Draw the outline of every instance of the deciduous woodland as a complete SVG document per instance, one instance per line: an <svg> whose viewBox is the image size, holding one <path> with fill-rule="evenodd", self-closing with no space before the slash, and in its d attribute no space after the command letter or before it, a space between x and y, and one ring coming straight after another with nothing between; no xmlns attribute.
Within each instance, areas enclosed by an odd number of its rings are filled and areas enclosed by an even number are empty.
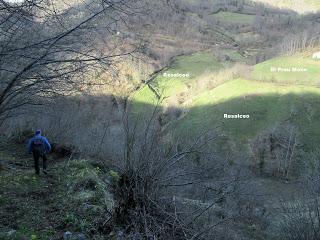
<svg viewBox="0 0 320 240"><path fill-rule="evenodd" d="M313 0L43 0L0 0L0 239L9 240L102 240L107 239L152 240L318 240L320 236L319 214L320 134L320 4Z"/></svg>

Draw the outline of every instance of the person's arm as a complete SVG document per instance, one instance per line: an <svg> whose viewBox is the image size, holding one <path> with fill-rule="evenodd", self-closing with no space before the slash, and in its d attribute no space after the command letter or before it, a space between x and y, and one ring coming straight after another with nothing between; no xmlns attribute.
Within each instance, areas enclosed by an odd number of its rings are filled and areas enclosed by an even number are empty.
<svg viewBox="0 0 320 240"><path fill-rule="evenodd" d="M31 138L28 143L27 147L28 149L28 153L31 154L32 150L33 138Z"/></svg>
<svg viewBox="0 0 320 240"><path fill-rule="evenodd" d="M43 139L47 149L47 152L50 152L51 150L51 146L48 140L44 137L43 138Z"/></svg>

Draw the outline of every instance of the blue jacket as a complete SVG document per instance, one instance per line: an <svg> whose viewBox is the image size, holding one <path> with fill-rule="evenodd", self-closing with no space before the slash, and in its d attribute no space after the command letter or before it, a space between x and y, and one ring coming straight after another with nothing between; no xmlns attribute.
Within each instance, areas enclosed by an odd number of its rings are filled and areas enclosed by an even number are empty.
<svg viewBox="0 0 320 240"><path fill-rule="evenodd" d="M47 139L44 137L40 135L42 134L38 134L34 136L34 137L29 140L28 145L28 151L30 154L33 150L33 143L35 139L39 139L43 142L45 149L45 153L50 152L51 150L51 146Z"/></svg>

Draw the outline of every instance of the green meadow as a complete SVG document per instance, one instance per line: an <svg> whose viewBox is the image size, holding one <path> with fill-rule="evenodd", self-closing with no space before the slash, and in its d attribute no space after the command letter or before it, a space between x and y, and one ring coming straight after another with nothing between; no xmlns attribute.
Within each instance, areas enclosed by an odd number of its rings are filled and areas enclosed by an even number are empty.
<svg viewBox="0 0 320 240"><path fill-rule="evenodd" d="M191 92L187 104L178 102L174 107L182 110L183 114L171 121L164 128L164 132L173 132L173 136L178 139L190 139L195 138L200 134L218 128L227 136L232 139L241 147L264 130L281 123L289 123L297 126L302 135L303 142L307 144L308 148L315 149L320 139L320 131L318 127L320 123L320 88L316 88L320 75L320 61L313 60L310 56L298 54L294 56L275 58L254 66L251 75L251 79L240 78L224 82L215 88L197 93ZM165 78L161 72L151 84L164 98L158 107L165 109L166 97L174 96L188 89L188 85L197 80L197 82L208 73L213 74L223 68L223 64L218 62L213 56L205 53L178 58L166 72L171 73L190 73L190 78ZM150 114L159 100L149 87L145 86L133 95L132 99L133 105L133 112L142 119ZM271 67L291 68L306 68L308 72L270 72ZM239 114L250 114L250 119L225 119L223 114Z"/></svg>
<svg viewBox="0 0 320 240"><path fill-rule="evenodd" d="M239 23L248 25L252 24L256 16L252 15L237 13L222 11L218 12L220 13L214 14L212 15L215 19L223 22L228 24L239 24Z"/></svg>
<svg viewBox="0 0 320 240"><path fill-rule="evenodd" d="M320 103L320 89L314 87L302 86L279 86L272 83L263 83L241 79L237 79L226 83L212 90L203 93L193 99L193 103L186 115L171 126L179 137L188 139L193 138L198 134L212 130L218 127L226 134L236 142L241 144L246 144L248 140L254 137L260 132L279 123L288 122L293 123L303 130L303 136L304 142L308 142L309 146L316 147L315 143L320 141L320 130L318 127L320 123L320 110L318 107ZM224 119L224 114L238 114L250 114L250 119Z"/></svg>
<svg viewBox="0 0 320 240"><path fill-rule="evenodd" d="M308 56L300 54L293 56L281 57L275 58L259 64L255 65L252 74L252 78L256 80L266 81L270 81L276 83L302 85L320 85L320 60L315 60ZM304 71L298 71L302 69Z"/></svg>
<svg viewBox="0 0 320 240"><path fill-rule="evenodd" d="M149 85L151 86L146 85L143 87L132 96L131 101L137 103L142 103L140 104L134 104L133 111L137 113L145 112L144 108L139 109L138 105L145 104L156 105L159 101L156 94L151 90L153 89L163 98L169 97L173 95L177 95L182 92L188 89L195 82L196 78L206 73L211 73L223 68L223 65L217 61L213 54L207 53L197 53L188 56L184 56L178 57L168 69L159 73L159 74ZM166 77L165 74L174 74L176 73L185 74L189 74L189 77Z"/></svg>

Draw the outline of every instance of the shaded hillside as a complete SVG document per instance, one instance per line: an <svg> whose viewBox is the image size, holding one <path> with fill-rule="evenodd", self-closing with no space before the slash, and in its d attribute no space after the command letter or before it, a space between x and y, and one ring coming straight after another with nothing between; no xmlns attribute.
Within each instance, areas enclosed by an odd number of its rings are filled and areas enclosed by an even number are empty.
<svg viewBox="0 0 320 240"><path fill-rule="evenodd" d="M109 173L109 161L63 159L57 160L50 156L49 175L34 176L31 156L26 154L24 145L18 145L8 141L2 141L0 147L1 164L0 177L0 213L1 217L0 232L0 238L9 240L36 239L60 239L68 231L72 232L74 236L84 236L88 239L117 239L115 235L110 235L104 224L108 222L113 205L113 201L108 189L111 175L117 176L116 172ZM230 151L231 158L222 156L222 152L208 150L216 140L205 145L203 154L211 156L209 162L195 154L187 158L187 163L193 163L205 173L202 180L197 188L188 187L181 189L173 185L174 198L182 209L194 209L201 212L210 208L202 221L221 219L226 215L237 214L238 209L225 203L225 194L231 194L222 188L222 194L215 190L217 182L227 186L234 175L225 175L219 168L222 161L226 171L240 165L246 175L242 176L246 180L236 183L242 185L239 189L241 195L230 195L236 198L239 204L243 201L254 205L256 211L248 215L256 220L251 220L244 217L235 219L232 225L232 233L236 236L249 236L253 239L274 239L266 236L277 236L278 232L271 232L269 227L275 227L274 219L282 218L278 210L280 196L288 202L296 194L301 194L302 188L294 182L288 183L269 177L270 168L275 163L266 157L263 168L261 168L262 176L251 175L246 169L248 164L256 168L255 162L250 163L244 154L234 156ZM245 102L250 105L253 109L258 108L262 111L260 117L269 117L270 123L289 115L287 108L288 104L305 104L309 101L315 103L320 101L318 91L305 87L304 94L300 94L300 89L284 87L273 94L265 94L249 96L246 102L241 95L255 89L257 83L261 87L261 83L244 80L234 80L212 90L218 91L213 96L218 96L219 88L228 87L229 90L235 90L239 83L244 85L239 95L233 92L234 97L215 102L209 98L210 92L199 98L199 105L189 109L189 113L180 120L181 124L169 126L173 133L180 133L176 141L170 139L172 144L180 144L188 140L192 141L202 132L212 128L219 121L220 115L226 110L238 109ZM247 137L258 132L266 126L264 119L246 122L231 120L221 128L226 134L222 138L222 144L226 135L233 140L237 141L241 136ZM318 142L319 133L310 128L304 122L300 125L304 130L308 141L314 140ZM135 103L147 112L151 112L155 106L141 103ZM301 115L296 118L289 119L290 122L299 124L307 118ZM319 112L317 108L313 119L311 127L319 124ZM304 170L306 166L296 160L292 166ZM167 179L177 175L173 167L170 174L163 176ZM180 183L194 179L188 174L187 177L180 179ZM305 164L313 165L312 159L305 158ZM267 93L269 83L264 83L264 93ZM158 146L164 147L166 138ZM246 198L253 191L257 195ZM270 226L262 223L266 221L271 222ZM227 96L226 92L221 91L222 96ZM202 190L209 188L213 190L206 190L204 195ZM222 237L218 227L217 235ZM180 164L179 171L184 167ZM160 199L166 199L166 194ZM218 167L219 172L213 171ZM262 105L267 102L271 105ZM200 130L193 135L196 129ZM244 205L241 211L248 205Z"/></svg>
<svg viewBox="0 0 320 240"><path fill-rule="evenodd" d="M112 198L110 194L107 190L104 181L105 176L103 166L96 161L62 159L58 160L53 157L49 157L49 174L37 176L34 173L32 156L27 154L25 145L14 144L12 141L2 141L0 145L1 168L0 173L0 239L20 240L39 239L43 240L50 239L62 239L63 235L68 231L72 232L75 238L77 236L81 239L105 239L99 231L105 219L109 217L108 212L112 207Z"/></svg>

